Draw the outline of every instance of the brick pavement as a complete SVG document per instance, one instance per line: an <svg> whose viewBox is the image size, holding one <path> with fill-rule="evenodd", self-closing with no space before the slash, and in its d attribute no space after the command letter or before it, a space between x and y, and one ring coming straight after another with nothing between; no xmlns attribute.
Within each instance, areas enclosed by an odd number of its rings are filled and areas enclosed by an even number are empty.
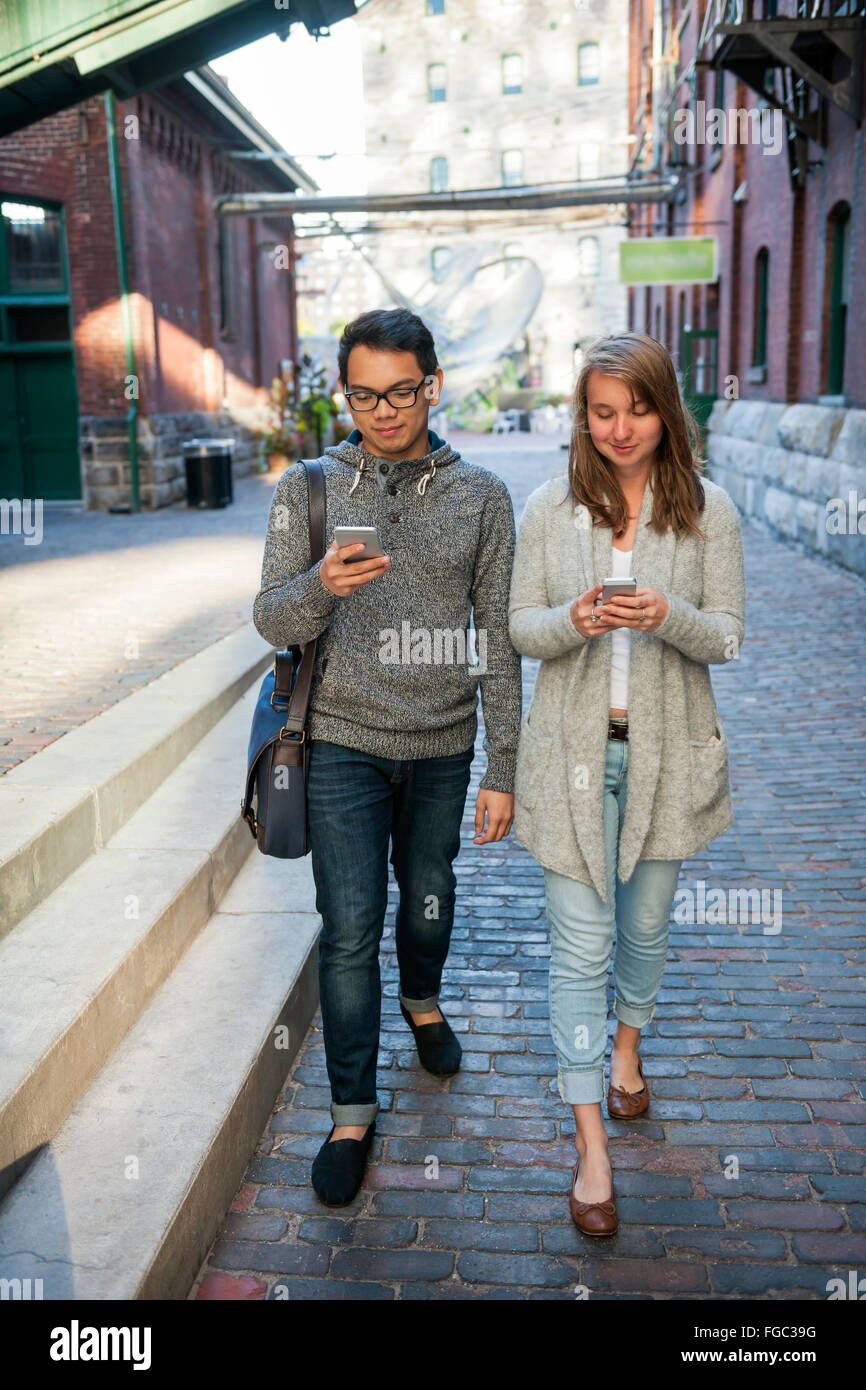
<svg viewBox="0 0 866 1390"><path fill-rule="evenodd" d="M378 1081L381 1111L365 1185L349 1208L323 1208L309 1184L309 1165L331 1123L320 1024L315 1019L231 1207L188 1297L205 1299L572 1299L581 1288L593 1298L827 1298L827 1281L866 1264L866 1028L861 1010L866 958L862 937L864 881L862 616L864 584L745 528L749 597L746 641L739 659L713 676L731 747L736 824L683 869L680 884L696 894L722 889L781 891L781 931L764 919L672 923L668 961L655 1018L644 1034L642 1052L652 1091L651 1112L638 1122L609 1122L620 1231L604 1242L579 1235L566 1208L575 1126L558 1096L547 1014L547 940L541 867L512 839L482 848L472 845L474 798L485 760L479 744L462 832L455 928L441 998L465 1049L461 1073L441 1082L422 1070L398 1008L393 929L394 883L382 946L384 997ZM565 461L552 447L489 455L513 489L517 514L528 491ZM524 659L526 709L538 663Z"/></svg>

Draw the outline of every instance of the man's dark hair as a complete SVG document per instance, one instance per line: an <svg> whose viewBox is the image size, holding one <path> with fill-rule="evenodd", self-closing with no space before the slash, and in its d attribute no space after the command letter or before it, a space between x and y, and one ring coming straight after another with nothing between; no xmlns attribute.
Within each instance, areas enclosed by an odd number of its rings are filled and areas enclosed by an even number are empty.
<svg viewBox="0 0 866 1390"><path fill-rule="evenodd" d="M359 345L382 351L409 351L414 353L421 373L425 377L433 373L438 365L433 337L421 318L404 308L370 310L344 326L338 349L338 366L341 383L347 384L348 359L352 348Z"/></svg>

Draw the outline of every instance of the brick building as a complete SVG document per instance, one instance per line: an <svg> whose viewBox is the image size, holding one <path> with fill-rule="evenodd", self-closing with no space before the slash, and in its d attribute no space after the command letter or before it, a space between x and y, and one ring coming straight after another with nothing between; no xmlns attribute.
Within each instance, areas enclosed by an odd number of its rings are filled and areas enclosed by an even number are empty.
<svg viewBox="0 0 866 1390"><path fill-rule="evenodd" d="M856 521L843 532L827 527L828 505L864 490L866 443L866 297L862 288L866 251L866 179L862 117L864 13L862 0L818 0L807 9L790 0L630 0L629 106L633 116L635 174L678 174L682 184L676 202L630 207L630 238L715 235L720 249L715 283L629 286L629 324L664 341L684 370L692 395L707 404L710 470L744 509L779 533L864 574L866 565Z"/></svg>
<svg viewBox="0 0 866 1390"><path fill-rule="evenodd" d="M185 496L181 443L196 433L235 436L235 472L247 471L259 448L252 429L263 422L268 388L282 361L297 355L290 221L287 215L231 220L219 234L214 198L239 191L314 191L317 185L289 158L258 160L236 156L280 148L211 69L204 67L115 105L115 125L129 289L132 372L119 293L118 239L113 210L106 100L97 95L0 139L0 471L0 494L82 500L89 509L130 501L129 411L136 406L141 505L154 508Z"/></svg>
<svg viewBox="0 0 866 1390"><path fill-rule="evenodd" d="M361 37L365 101L367 186L370 193L408 193L587 181L625 173L628 163L626 83L627 9L625 0L585 0L569 5L527 5L515 0L366 0L354 18ZM525 357L532 382L550 391L569 392L574 380L575 344L624 325L626 301L619 279L618 245L623 236L623 204L607 202L552 209L463 215L414 213L367 242L372 256L399 288L413 295L442 276L452 255L471 243L486 242L490 258L528 256L542 269L545 286L528 328Z"/></svg>

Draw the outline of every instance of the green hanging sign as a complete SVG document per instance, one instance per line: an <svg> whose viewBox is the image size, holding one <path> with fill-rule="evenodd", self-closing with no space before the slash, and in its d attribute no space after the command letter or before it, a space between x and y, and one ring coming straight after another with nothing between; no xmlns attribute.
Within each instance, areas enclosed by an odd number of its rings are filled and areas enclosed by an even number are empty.
<svg viewBox="0 0 866 1390"><path fill-rule="evenodd" d="M669 237L635 238L620 242L620 283L638 285L685 283L710 283L718 279L718 238L714 236L673 238Z"/></svg>

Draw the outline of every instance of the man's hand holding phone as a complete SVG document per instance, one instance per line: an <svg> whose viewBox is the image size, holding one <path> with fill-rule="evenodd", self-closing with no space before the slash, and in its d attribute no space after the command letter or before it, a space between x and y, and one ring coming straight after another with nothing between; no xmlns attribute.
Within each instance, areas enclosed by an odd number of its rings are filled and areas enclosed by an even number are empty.
<svg viewBox="0 0 866 1390"><path fill-rule="evenodd" d="M363 584L390 570L390 557L384 555L358 561L354 557L365 549L364 542L338 546L335 540L319 564L319 575L324 586L337 596L343 597L352 593Z"/></svg>

